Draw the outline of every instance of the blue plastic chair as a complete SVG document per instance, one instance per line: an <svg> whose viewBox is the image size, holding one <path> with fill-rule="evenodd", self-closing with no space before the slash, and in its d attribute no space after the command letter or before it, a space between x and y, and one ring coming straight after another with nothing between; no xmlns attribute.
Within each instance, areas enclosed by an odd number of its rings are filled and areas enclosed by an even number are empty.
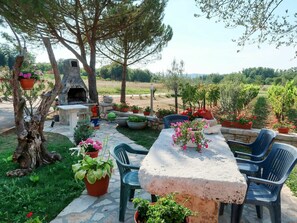
<svg viewBox="0 0 297 223"><path fill-rule="evenodd" d="M168 115L163 118L164 124L164 128L167 129L165 128L169 128L171 127L171 123L182 122L189 120L189 117L184 115L172 114L173 115Z"/></svg>
<svg viewBox="0 0 297 223"><path fill-rule="evenodd" d="M119 217L119 221L123 222L125 218L125 214L128 200L128 197L131 202L134 197L135 189L141 189L140 182L139 184L138 174L139 166L131 165L127 152L133 154L138 154L145 155L149 152L147 151L141 150L137 150L130 147L129 145L123 143L118 145L111 151L112 156L115 158L119 171L121 180L120 197ZM155 203L156 199L155 195L152 195L152 201Z"/></svg>
<svg viewBox="0 0 297 223"><path fill-rule="evenodd" d="M247 179L248 186L246 195L244 203L240 205L236 204L232 204L231 218L231 222L240 222L241 217L244 204L248 204L252 204L256 205L257 214L258 218L262 218L263 214L262 206L266 206L269 210L272 223L281 223L281 190L290 173L296 164L297 162L297 148L293 146L285 144L279 143L274 143L272 147L271 151L265 159L261 161L256 161L260 169L261 173L261 177L254 177L248 176Z"/></svg>
<svg viewBox="0 0 297 223"><path fill-rule="evenodd" d="M248 162L244 162L248 160L257 161L258 161L262 160L267 152L276 136L276 134L274 131L267 129L261 129L260 133L259 134L254 142L250 144L236 141L228 140L227 142L229 146L234 146L238 145L246 147L251 149L251 153L250 154L242 152L237 151L233 152L235 157L241 156L246 157L249 159L237 158L236 159L240 172L250 176L256 176L259 170L258 166L253 163Z"/></svg>

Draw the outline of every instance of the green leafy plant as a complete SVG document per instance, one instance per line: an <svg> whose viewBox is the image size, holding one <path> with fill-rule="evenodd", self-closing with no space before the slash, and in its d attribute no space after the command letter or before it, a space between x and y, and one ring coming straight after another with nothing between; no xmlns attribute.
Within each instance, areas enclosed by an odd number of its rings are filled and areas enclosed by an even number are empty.
<svg viewBox="0 0 297 223"><path fill-rule="evenodd" d="M83 120L78 122L76 127L74 129L74 140L77 146L81 141L88 139L94 132L94 130L93 127L92 129L88 120Z"/></svg>
<svg viewBox="0 0 297 223"><path fill-rule="evenodd" d="M295 129L296 127L292 122L286 121L280 121L276 119L274 122L273 127L274 129L283 128Z"/></svg>
<svg viewBox="0 0 297 223"><path fill-rule="evenodd" d="M172 109L158 109L157 112L157 114L156 114L158 118L162 118L166 116L171 114L175 114L175 111Z"/></svg>
<svg viewBox="0 0 297 223"><path fill-rule="evenodd" d="M147 118L143 116L140 116L132 115L128 117L128 121L131 122L143 122L147 121Z"/></svg>
<svg viewBox="0 0 297 223"><path fill-rule="evenodd" d="M140 107L136 105L133 105L129 108L132 110L140 110Z"/></svg>
<svg viewBox="0 0 297 223"><path fill-rule="evenodd" d="M71 166L74 173L74 178L77 180L84 180L86 177L87 181L91 184L93 184L97 181L95 180L99 180L107 175L111 177L113 165L113 162L111 158L109 150L107 146L108 139L106 138L103 143L103 147L100 151L98 157L94 158L90 158L92 157L86 155L84 151L79 151L80 153L83 157L83 159L78 161L79 162Z"/></svg>
<svg viewBox="0 0 297 223"><path fill-rule="evenodd" d="M135 198L133 199L134 207L137 208L137 209L139 216L138 220L143 223L184 223L186 217L196 214L191 211L191 210L176 202L174 198L174 194L169 194L169 195L162 197L160 197L156 203L150 204L147 200L140 198Z"/></svg>
<svg viewBox="0 0 297 223"><path fill-rule="evenodd" d="M120 110L121 109L129 108L129 105L125 103L121 103L119 106Z"/></svg>
<svg viewBox="0 0 297 223"><path fill-rule="evenodd" d="M144 112L150 112L151 110L152 109L148 106L144 108Z"/></svg>

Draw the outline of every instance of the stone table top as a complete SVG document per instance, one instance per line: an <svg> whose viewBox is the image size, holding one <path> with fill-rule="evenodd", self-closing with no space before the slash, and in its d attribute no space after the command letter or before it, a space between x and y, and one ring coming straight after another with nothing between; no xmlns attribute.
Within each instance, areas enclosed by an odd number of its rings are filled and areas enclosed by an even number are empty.
<svg viewBox="0 0 297 223"><path fill-rule="evenodd" d="M84 105L61 105L57 106L57 107L63 110L68 110L83 109L87 109L88 107Z"/></svg>
<svg viewBox="0 0 297 223"><path fill-rule="evenodd" d="M209 200L213 200L218 202L233 203L243 203L247 186L245 178L239 171L234 156L224 138L221 134L206 135L206 138L211 140L207 149L202 149L201 154L192 148L183 151L179 146L173 145L172 137L173 129L163 129L158 138L151 148L148 154L142 162L139 172L139 180L143 189L153 194L162 195L174 192L185 194Z"/></svg>

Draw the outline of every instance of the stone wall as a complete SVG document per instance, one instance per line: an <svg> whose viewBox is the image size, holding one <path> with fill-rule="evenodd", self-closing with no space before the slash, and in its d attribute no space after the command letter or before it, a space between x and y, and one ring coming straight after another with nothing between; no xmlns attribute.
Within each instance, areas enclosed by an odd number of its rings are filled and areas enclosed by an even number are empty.
<svg viewBox="0 0 297 223"><path fill-rule="evenodd" d="M260 129L251 129L251 130L232 128L227 128L223 127L222 126L221 131L225 138L227 140L231 139L232 140L240 141L248 143L250 143L254 141L260 131ZM287 134L283 134L277 133L277 136L275 140L277 142L285 143L290 144L297 147L297 134L295 133Z"/></svg>

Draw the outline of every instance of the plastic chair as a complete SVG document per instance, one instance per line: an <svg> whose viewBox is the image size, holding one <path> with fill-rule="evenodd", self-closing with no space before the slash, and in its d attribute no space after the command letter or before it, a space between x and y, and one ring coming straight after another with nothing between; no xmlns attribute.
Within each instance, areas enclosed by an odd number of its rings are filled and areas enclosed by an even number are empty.
<svg viewBox="0 0 297 223"><path fill-rule="evenodd" d="M129 145L123 143L118 145L111 151L112 156L115 158L119 171L121 180L120 197L119 217L119 221L123 222L125 218L125 214L128 200L128 197L130 201L134 198L135 189L141 189L140 182L139 184L138 174L139 166L131 165L127 152L129 153L136 154L146 155L149 151L140 150L136 150L130 147ZM155 195L152 195L152 202L156 201L156 199Z"/></svg>
<svg viewBox="0 0 297 223"><path fill-rule="evenodd" d="M259 134L254 142L250 144L236 141L228 140L227 142L229 146L236 145L238 145L246 147L251 149L251 153L250 154L242 152L237 151L233 152L235 157L242 156L250 158L248 159L236 158L236 159L240 172L250 176L256 176L259 170L258 166L253 163L248 162L244 162L248 160L257 161L258 161L262 160L267 152L276 136L276 134L274 131L267 129L261 129L260 133Z"/></svg>
<svg viewBox="0 0 297 223"><path fill-rule="evenodd" d="M189 120L189 117L184 115L172 114L173 115L168 115L163 118L164 124L164 128L167 129L165 128L169 128L171 127L171 123L182 122Z"/></svg>
<svg viewBox="0 0 297 223"><path fill-rule="evenodd" d="M257 214L258 218L262 218L263 214L262 206L266 206L269 210L270 215L272 223L281 223L281 190L283 185L287 179L290 173L294 167L297 161L297 148L293 146L285 144L279 143L274 143L271 151L265 159L261 161L258 161L258 165L261 171L261 178L248 176L248 186L246 196L244 203L240 205L236 204L232 204L231 218L231 222L240 222L241 217L244 204L252 204L256 205Z"/></svg>

